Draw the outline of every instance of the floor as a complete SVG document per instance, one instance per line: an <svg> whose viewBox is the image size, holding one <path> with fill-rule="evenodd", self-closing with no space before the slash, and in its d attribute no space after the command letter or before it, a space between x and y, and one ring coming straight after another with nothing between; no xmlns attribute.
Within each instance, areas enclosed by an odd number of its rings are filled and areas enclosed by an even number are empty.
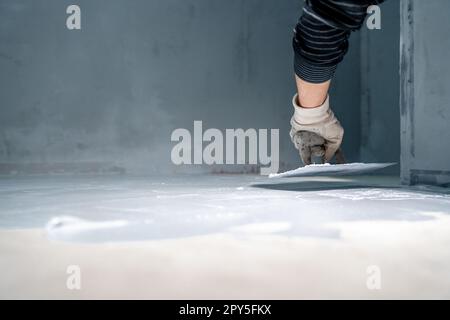
<svg viewBox="0 0 450 320"><path fill-rule="evenodd" d="M427 187L402 188L396 177L379 176L272 179L254 175L190 175L139 177L117 175L113 176L45 176L0 178L0 298L101 298L242 299L389 298L450 298L450 189ZM73 289L67 286L70 265L79 267L81 287Z"/></svg>

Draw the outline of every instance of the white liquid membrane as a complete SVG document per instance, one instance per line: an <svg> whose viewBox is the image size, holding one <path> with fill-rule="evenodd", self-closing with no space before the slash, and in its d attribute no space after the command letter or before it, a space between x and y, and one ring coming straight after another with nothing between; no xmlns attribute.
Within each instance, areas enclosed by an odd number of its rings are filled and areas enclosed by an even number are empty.
<svg viewBox="0 0 450 320"><path fill-rule="evenodd" d="M392 166L396 165L396 163L349 163L347 164L314 164L303 167L293 170L282 173L269 175L269 178L297 177L317 176L338 175L342 176L347 175L353 175L367 173L374 171L383 169Z"/></svg>
<svg viewBox="0 0 450 320"><path fill-rule="evenodd" d="M450 189L422 187L408 188L399 185L398 178L369 176L272 179L256 175L186 175L182 176L140 177L117 176L111 177L56 177L16 178L0 180L0 228L45 228L49 239L76 242L110 242L152 240L182 238L214 234L229 234L241 236L259 234L340 239L340 229L329 228L329 224L360 221L426 221L434 218L432 213L450 214Z"/></svg>

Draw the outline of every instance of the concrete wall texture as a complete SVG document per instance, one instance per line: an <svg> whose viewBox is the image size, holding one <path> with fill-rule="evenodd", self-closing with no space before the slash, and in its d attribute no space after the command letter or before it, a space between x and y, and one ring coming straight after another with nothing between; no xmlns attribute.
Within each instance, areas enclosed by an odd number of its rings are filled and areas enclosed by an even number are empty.
<svg viewBox="0 0 450 320"><path fill-rule="evenodd" d="M398 0L389 0L381 6L382 12L381 18L382 28L378 30L369 30L365 27L361 31L361 115L361 159L366 162L399 162L400 150L399 91L399 61L400 5Z"/></svg>
<svg viewBox="0 0 450 320"><path fill-rule="evenodd" d="M301 163L288 137L289 121L292 111L290 101L295 89L293 81L291 40L293 27L301 12L302 2L297 0L278 1L266 0L129 0L68 1L64 0L0 0L0 171L11 172L27 168L38 172L55 169L77 171L81 165L93 170L145 173L180 171L170 162L170 152L174 144L169 138L175 128L192 128L194 120L202 120L205 128L280 128L280 159L286 168L296 167ZM398 159L398 46L398 6L391 2L383 10L383 30L353 33L349 53L337 72L331 93L333 108L346 129L344 149L349 160L394 161ZM66 29L66 8L74 2L81 7L82 30ZM392 144L387 144L384 134L387 130L392 137Z"/></svg>
<svg viewBox="0 0 450 320"><path fill-rule="evenodd" d="M446 61L447 55L450 50L450 23L448 23L448 14L450 7L450 2L445 0L422 1L416 0L402 0L402 19L401 23L402 29L401 39L402 47L402 59L401 66L402 82L401 91L402 147L402 180L407 184L428 183L450 185L450 132L449 128L450 112L450 92L449 88L450 74L450 64Z"/></svg>

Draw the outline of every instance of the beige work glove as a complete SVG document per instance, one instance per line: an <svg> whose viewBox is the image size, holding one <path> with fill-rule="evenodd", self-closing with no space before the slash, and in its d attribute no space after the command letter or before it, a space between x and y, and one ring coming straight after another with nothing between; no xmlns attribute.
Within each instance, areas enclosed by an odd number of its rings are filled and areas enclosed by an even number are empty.
<svg viewBox="0 0 450 320"><path fill-rule="evenodd" d="M293 99L294 114L291 120L291 129L290 133L291 139L298 150L301 158L305 165L311 164L312 157L320 157L323 163L329 163L336 154L337 163L344 163L345 160L340 149L344 134L344 130L340 123L332 111L329 106L329 96L321 106L314 108L303 108L298 103L298 97L296 94Z"/></svg>

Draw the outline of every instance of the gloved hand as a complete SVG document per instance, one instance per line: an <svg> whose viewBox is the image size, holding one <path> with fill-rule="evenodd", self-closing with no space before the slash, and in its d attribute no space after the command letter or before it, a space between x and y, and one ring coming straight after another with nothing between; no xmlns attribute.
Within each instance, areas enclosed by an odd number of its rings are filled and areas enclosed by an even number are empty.
<svg viewBox="0 0 450 320"><path fill-rule="evenodd" d="M292 128L290 133L291 139L297 149L304 164L307 165L317 161L318 158L321 164L324 162L325 148L324 149L325 141L323 138L312 132L304 131L295 132Z"/></svg>
<svg viewBox="0 0 450 320"><path fill-rule="evenodd" d="M321 157L324 163L329 163L336 154L337 163L344 163L345 161L343 154L340 148L344 134L344 130L332 111L329 106L329 96L326 100L323 105L315 108L304 108L299 105L297 95L295 95L293 100L294 114L291 120L291 129L290 133L291 139L298 150L305 165L311 164L312 157Z"/></svg>

